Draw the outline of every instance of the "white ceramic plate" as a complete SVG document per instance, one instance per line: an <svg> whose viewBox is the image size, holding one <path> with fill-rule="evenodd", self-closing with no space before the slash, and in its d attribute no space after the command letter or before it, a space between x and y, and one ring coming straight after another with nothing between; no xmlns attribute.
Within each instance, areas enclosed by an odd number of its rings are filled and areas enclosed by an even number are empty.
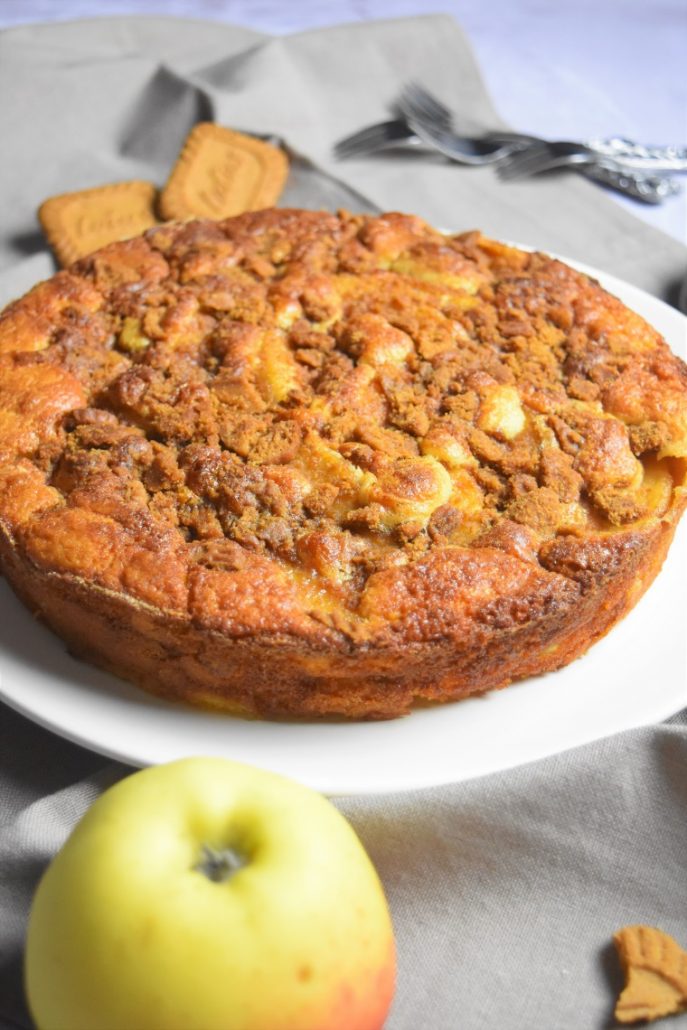
<svg viewBox="0 0 687 1030"><path fill-rule="evenodd" d="M141 767L190 755L221 755L281 772L328 794L359 794L405 790L460 781L520 765L627 729L661 720L687 705L687 658L685 632L687 601L687 520L677 534L666 565L647 594L623 622L579 660L556 673L534 678L479 698L415 712L407 718L389 722L308 724L248 721L193 710L159 701L123 682L70 658L59 640L33 620L4 583L0 583L0 697L29 718L63 736L100 753ZM687 318L648 294L611 276L569 261L593 276L656 327L683 358L686 350Z"/></svg>

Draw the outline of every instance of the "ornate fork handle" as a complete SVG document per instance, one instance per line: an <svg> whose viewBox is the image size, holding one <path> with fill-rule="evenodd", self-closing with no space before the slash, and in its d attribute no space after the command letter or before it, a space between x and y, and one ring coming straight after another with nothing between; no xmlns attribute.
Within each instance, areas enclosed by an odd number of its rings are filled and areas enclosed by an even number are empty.
<svg viewBox="0 0 687 1030"><path fill-rule="evenodd" d="M585 176L649 204L659 204L669 197L675 195L680 192L680 185L669 177L651 175L610 164L601 163L578 167Z"/></svg>
<svg viewBox="0 0 687 1030"><path fill-rule="evenodd" d="M678 172L687 172L687 147L669 146L655 146L639 144L621 137L612 137L608 139L594 139L587 141L587 145L598 154L612 159L634 168L650 171L655 170Z"/></svg>

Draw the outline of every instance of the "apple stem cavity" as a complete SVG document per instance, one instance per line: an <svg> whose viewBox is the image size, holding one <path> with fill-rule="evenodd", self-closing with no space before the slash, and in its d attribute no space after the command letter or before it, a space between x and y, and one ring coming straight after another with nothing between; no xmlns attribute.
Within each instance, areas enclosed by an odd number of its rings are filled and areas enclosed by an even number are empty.
<svg viewBox="0 0 687 1030"><path fill-rule="evenodd" d="M230 879L233 875L247 864L247 857L242 853L231 847L216 849L207 844L203 844L201 860L192 868L202 873L212 882L221 883Z"/></svg>

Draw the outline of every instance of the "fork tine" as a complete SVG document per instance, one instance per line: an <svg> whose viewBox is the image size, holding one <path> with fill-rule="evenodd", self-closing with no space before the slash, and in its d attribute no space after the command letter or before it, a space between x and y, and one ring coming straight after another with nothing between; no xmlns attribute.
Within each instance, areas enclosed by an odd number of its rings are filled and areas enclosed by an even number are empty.
<svg viewBox="0 0 687 1030"><path fill-rule="evenodd" d="M365 150L370 147L374 148L384 137L377 126L370 126L338 141L334 146L334 150L337 155L350 154Z"/></svg>
<svg viewBox="0 0 687 1030"><path fill-rule="evenodd" d="M333 148L335 156L339 158L353 156L360 153L373 151L382 147L396 143L401 144L412 135L411 130L402 120L391 120L368 126L337 142Z"/></svg>
<svg viewBox="0 0 687 1030"><path fill-rule="evenodd" d="M548 161L549 154L547 143L538 143L523 148L514 152L501 163L497 170L498 175L502 180L508 181L534 174Z"/></svg>
<svg viewBox="0 0 687 1030"><path fill-rule="evenodd" d="M386 123L379 123L367 127L340 140L334 146L334 151L337 156L350 155L375 148L389 139L385 131Z"/></svg>
<svg viewBox="0 0 687 1030"><path fill-rule="evenodd" d="M402 90L400 102L401 106L412 112L420 120L428 120L438 122L443 125L450 125L452 118L450 110L421 84L412 80Z"/></svg>
<svg viewBox="0 0 687 1030"><path fill-rule="evenodd" d="M406 87L401 93L398 104L399 108L403 115L412 120L423 122L434 122L435 120L425 107L423 99L417 97L411 87ZM443 118L441 122L443 125Z"/></svg>

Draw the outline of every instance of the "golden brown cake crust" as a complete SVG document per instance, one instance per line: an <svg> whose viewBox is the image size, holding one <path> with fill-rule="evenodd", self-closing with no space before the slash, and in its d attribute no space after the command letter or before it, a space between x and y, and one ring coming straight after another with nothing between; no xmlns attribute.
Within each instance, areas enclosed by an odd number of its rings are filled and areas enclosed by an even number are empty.
<svg viewBox="0 0 687 1030"><path fill-rule="evenodd" d="M371 217L270 209L226 220L161 226L132 241L110 245L41 284L0 316L0 561L15 590L77 653L163 696L259 715L387 717L405 713L415 701L456 699L564 665L583 652L633 606L659 569L687 499L687 371L652 328L585 276L542 254L529 254L471 233L444 237L417 218L399 214Z"/></svg>

